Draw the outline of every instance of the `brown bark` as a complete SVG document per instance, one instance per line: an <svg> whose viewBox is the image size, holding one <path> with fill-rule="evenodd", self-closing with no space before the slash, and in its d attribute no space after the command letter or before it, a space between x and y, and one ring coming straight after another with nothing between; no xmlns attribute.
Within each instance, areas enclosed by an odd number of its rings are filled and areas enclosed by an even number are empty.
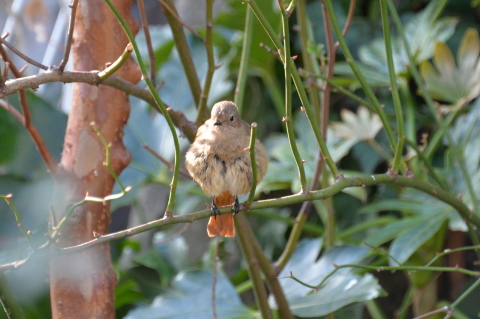
<svg viewBox="0 0 480 319"><path fill-rule="evenodd" d="M111 164L118 175L130 162L130 155L122 143L123 129L129 115L128 97L125 93L103 85L95 86L76 82L73 86L73 100L68 122L61 162L64 173L62 178L56 180L52 204L52 219L57 222L63 218L71 205L83 199L87 193L91 196L104 197L111 193L115 181L104 165L105 157L105 149L100 140L91 127L91 122L95 122L103 136L111 145ZM103 244L80 253L57 257L51 260L50 271L51 304L53 318L114 318L114 289L116 282L116 276L111 263L109 245ZM80 1L77 12L72 55L75 70L84 71L103 69L106 62L112 62L122 53L128 41L118 22L103 0ZM94 233L107 234L110 220L109 203L95 203L89 202L77 208L66 226L62 231L54 248L76 245L94 239ZM130 11L133 0L114 0L113 3L135 32L139 31L138 26L131 16ZM133 60L128 60L116 74L127 80L136 83L140 78L140 74Z"/></svg>

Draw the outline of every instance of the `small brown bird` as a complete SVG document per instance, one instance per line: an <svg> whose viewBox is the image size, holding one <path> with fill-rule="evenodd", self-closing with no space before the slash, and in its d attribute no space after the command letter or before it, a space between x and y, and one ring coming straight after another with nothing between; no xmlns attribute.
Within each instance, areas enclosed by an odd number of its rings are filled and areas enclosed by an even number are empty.
<svg viewBox="0 0 480 319"><path fill-rule="evenodd" d="M250 136L250 126L240 118L237 106L233 102L223 101L215 104L212 109L211 118L198 128L196 138L186 154L186 167L190 174L206 194L213 197L211 206L212 216L208 222L207 232L210 237L218 236L233 237L235 233L233 217L240 209L237 195L248 193L253 182L252 167L249 152L245 149L249 146ZM266 152L262 144L257 139L255 146L257 173L259 179L263 177L267 169L268 160ZM233 214L225 214L217 216L219 212L218 207L232 205Z"/></svg>

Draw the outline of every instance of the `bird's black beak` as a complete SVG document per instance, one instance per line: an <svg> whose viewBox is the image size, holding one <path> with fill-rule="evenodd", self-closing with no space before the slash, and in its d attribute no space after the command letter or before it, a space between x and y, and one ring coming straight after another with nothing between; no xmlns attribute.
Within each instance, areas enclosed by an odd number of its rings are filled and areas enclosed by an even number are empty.
<svg viewBox="0 0 480 319"><path fill-rule="evenodd" d="M217 120L217 121L214 122L214 126L220 126L223 124L221 122Z"/></svg>

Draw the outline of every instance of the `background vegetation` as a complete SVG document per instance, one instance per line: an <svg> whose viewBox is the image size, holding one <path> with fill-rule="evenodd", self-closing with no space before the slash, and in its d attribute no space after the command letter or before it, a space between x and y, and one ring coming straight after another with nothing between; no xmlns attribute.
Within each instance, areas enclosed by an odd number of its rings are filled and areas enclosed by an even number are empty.
<svg viewBox="0 0 480 319"><path fill-rule="evenodd" d="M117 177L116 165L109 160L110 137L93 126L102 142L107 174L117 181L111 197L94 194L69 203L62 211L67 227L51 218L53 188L59 178L31 140L31 132L9 107L26 113L17 89L12 89L17 74L3 72L7 55L2 54L0 90L0 196L0 298L5 308L0 318L36 318L59 317L51 308L49 265L60 263L57 255L77 255L109 241L116 277L114 315L119 318L266 318L310 317L315 318L476 318L480 312L478 280L480 156L480 76L478 22L479 12L475 1L369 1L254 1L202 1L195 20L182 11L181 2L163 1L139 1L133 10L139 19L146 12L150 22L148 35L141 29L118 63L123 64L132 50L143 74L136 91L103 73L103 83L128 93L131 109L122 140L132 157L129 166ZM256 197L244 196L244 211L236 217L238 236L234 239L210 239L206 236L207 198L188 176L183 175L183 154L194 136L195 128L208 117L208 110L217 100L235 100L245 121L258 123L257 137L266 145L270 160L267 174L254 190ZM70 113L70 84L47 83L38 90L25 90L32 121L56 161L60 161L68 123L77 113ZM57 227L73 232L68 225L76 223L75 209L87 203L109 201L112 221L109 231L88 233L87 245L54 243L59 237ZM20 38L29 36L53 33L39 8L52 15L52 4L38 0L35 15L24 15L23 27L3 40L16 45L26 55L49 66L59 62L63 52L62 45L49 60L46 46L43 58ZM6 26L28 8L28 4L0 12ZM23 75L48 73L30 66ZM8 49L14 65L24 65ZM117 10L107 1L99 4ZM72 82L90 82L76 78Z"/></svg>

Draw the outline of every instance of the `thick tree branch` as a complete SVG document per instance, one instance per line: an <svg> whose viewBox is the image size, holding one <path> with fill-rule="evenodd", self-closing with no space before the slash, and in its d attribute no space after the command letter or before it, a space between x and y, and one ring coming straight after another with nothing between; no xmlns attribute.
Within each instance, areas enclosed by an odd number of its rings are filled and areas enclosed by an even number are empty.
<svg viewBox="0 0 480 319"><path fill-rule="evenodd" d="M114 75L101 82L99 75L100 71L82 72L78 71L66 72L61 72L58 70L48 70L47 72L37 75L24 77L6 81L4 88L0 92L0 98L16 93L20 90L29 88L34 89L38 88L42 84L53 82L74 83L78 82L85 83L92 85L97 85L104 84L118 89L130 95L134 96L143 100L155 107L156 104L149 90L140 87ZM192 142L195 138L197 127L195 124L187 120L183 112L174 110L166 105L173 122L178 129Z"/></svg>
<svg viewBox="0 0 480 319"><path fill-rule="evenodd" d="M340 178L330 186L324 189L310 192L305 194L297 194L278 198L263 200L252 203L251 210L279 207L315 200L321 200L331 197L344 189L352 187L363 187L383 184L404 187L408 187L419 190L428 194L449 205L457 211L463 219L477 227L480 227L480 216L476 215L459 199L455 196L415 177L395 176L389 173L367 176L363 176L347 178ZM157 220L118 232L100 236L92 240L76 246L59 249L55 251L54 255L75 253L111 241L128 237L154 229L168 225L183 223L188 223L211 216L210 208L190 214L174 216ZM0 272L19 268L27 262L29 257L24 259L6 264L0 265ZM220 208L220 214L231 213L231 207Z"/></svg>

